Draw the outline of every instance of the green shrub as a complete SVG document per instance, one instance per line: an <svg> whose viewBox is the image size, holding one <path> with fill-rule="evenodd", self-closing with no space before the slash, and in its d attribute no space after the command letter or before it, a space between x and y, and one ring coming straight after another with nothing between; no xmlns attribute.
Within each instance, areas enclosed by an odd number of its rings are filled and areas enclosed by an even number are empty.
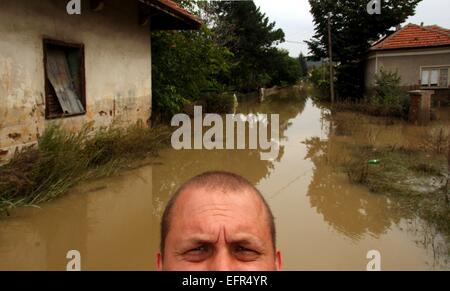
<svg viewBox="0 0 450 291"><path fill-rule="evenodd" d="M201 100L205 105L205 110L204 108L205 113L211 113L224 114L233 113L236 105L236 101L233 93L230 92L226 93L209 93L203 96Z"/></svg>
<svg viewBox="0 0 450 291"><path fill-rule="evenodd" d="M398 106L402 106L406 95L401 88L401 78L397 72L389 72L382 69L375 76L375 86L374 91L375 95L372 99L372 102L377 105Z"/></svg>
<svg viewBox="0 0 450 291"><path fill-rule="evenodd" d="M322 66L318 67L315 67L311 70L309 78L309 80L313 86L314 90L314 98L318 101L331 101L330 98L330 90L329 71L326 67Z"/></svg>

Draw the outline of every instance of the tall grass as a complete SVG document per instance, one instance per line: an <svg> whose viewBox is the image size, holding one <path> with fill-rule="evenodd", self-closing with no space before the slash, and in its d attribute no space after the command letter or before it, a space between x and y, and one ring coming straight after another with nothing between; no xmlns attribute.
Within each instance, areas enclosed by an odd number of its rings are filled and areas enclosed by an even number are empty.
<svg viewBox="0 0 450 291"><path fill-rule="evenodd" d="M440 127L435 127L433 128L425 128L422 134L422 143L421 145L424 151L428 151L432 152L436 154L446 154L448 146L450 139L450 132L448 128Z"/></svg>
<svg viewBox="0 0 450 291"><path fill-rule="evenodd" d="M132 126L128 128L113 127L93 133L88 124L79 131L70 132L58 125L54 125L47 128L38 142L38 146L25 148L18 152L8 164L0 167L0 215L9 213L12 209L22 206L32 206L52 200L66 193L71 188L83 180L94 177L108 176L127 165L126 161L145 157L149 155L156 155L159 149L169 142L170 131L166 128L149 129L142 126Z"/></svg>
<svg viewBox="0 0 450 291"><path fill-rule="evenodd" d="M403 105L399 104L397 105L383 104L379 104L373 103L367 100L363 100L361 101L342 101L338 102L333 105L333 110L338 111L342 111L359 112L368 115L380 117L391 117L403 119L407 119L409 110L409 104Z"/></svg>

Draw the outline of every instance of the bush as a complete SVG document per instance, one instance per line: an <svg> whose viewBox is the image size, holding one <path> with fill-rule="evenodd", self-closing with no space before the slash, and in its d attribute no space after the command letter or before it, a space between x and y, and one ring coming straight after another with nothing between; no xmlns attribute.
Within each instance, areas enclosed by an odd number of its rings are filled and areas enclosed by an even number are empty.
<svg viewBox="0 0 450 291"><path fill-rule="evenodd" d="M381 69L381 71L375 75L375 86L374 91L375 95L372 99L372 103L379 105L398 106L402 106L406 95L400 87L401 79L397 72L388 72Z"/></svg>
<svg viewBox="0 0 450 291"><path fill-rule="evenodd" d="M319 101L331 101L330 98L330 93L329 70L323 66L319 66L321 67L315 67L311 70L309 78L309 80L312 84L315 90L314 97Z"/></svg>
<svg viewBox="0 0 450 291"><path fill-rule="evenodd" d="M200 99L205 106L205 110L204 108L205 113L211 113L224 114L233 113L236 106L236 100L233 93L230 92L226 93L209 93L204 96Z"/></svg>
<svg viewBox="0 0 450 291"><path fill-rule="evenodd" d="M213 32L204 25L199 31L152 31L152 50L153 112L152 119L153 123L170 121L173 115L182 112L184 106L200 98L203 90L210 88L222 89L222 78L228 75L233 55L225 47L217 45L213 40L214 36Z"/></svg>

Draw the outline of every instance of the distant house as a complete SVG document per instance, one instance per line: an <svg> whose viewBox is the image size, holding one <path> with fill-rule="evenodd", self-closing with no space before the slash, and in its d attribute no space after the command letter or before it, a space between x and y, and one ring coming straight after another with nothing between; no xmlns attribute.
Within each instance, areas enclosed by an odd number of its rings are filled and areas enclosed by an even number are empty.
<svg viewBox="0 0 450 291"><path fill-rule="evenodd" d="M407 89L432 89L437 93L433 96L435 100L450 100L450 30L435 25L431 26L426 26L409 24L404 27L399 29L394 33L374 43L370 50L366 65L365 84L367 89L374 85L374 75L382 69L393 72L397 71L401 77L403 86Z"/></svg>
<svg viewBox="0 0 450 291"><path fill-rule="evenodd" d="M11 156L17 148L35 143L48 125L56 120L71 130L77 130L87 122L93 123L95 128L107 127L117 120L125 124L144 123L150 118L152 101L151 70L151 39L150 30L197 29L202 25L198 19L172 1L166 0L81 0L81 15L69 15L67 7L69 0L42 0L38 1L20 0L0 0L0 159Z"/></svg>

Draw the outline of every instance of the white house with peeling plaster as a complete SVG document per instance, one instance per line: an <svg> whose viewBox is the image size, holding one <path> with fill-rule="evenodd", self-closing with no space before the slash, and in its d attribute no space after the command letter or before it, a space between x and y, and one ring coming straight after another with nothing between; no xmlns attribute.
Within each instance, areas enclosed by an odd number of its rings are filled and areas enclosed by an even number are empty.
<svg viewBox="0 0 450 291"><path fill-rule="evenodd" d="M35 144L48 125L58 121L71 130L77 130L87 123L92 123L94 129L110 126L113 121L123 124L145 123L150 119L152 102L151 69L151 30L198 29L201 24L197 18L170 0L81 0L81 15L69 15L67 11L68 0L0 0L0 160L5 161L23 146Z"/></svg>

